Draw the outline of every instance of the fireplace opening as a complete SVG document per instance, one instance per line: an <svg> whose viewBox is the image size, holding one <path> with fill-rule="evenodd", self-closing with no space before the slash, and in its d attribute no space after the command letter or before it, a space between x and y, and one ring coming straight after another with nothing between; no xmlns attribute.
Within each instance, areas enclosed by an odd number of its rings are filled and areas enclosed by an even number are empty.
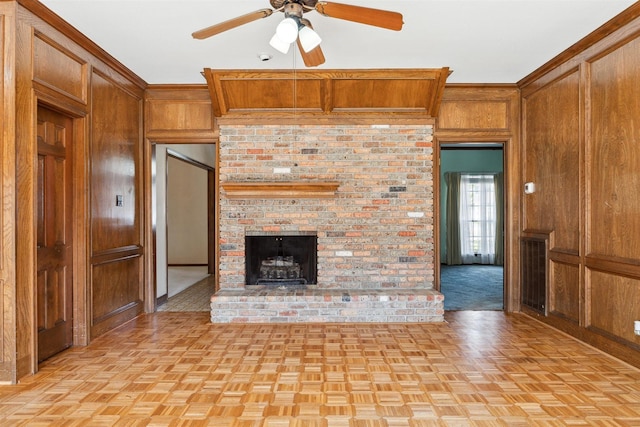
<svg viewBox="0 0 640 427"><path fill-rule="evenodd" d="M286 286L315 285L317 280L317 235L259 235L259 236L245 236L245 247L246 285L267 285Z"/></svg>

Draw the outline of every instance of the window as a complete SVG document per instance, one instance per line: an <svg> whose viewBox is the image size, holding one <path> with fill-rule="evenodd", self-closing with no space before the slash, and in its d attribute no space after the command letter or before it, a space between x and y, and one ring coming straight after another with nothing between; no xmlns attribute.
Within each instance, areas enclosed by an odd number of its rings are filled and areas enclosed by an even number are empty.
<svg viewBox="0 0 640 427"><path fill-rule="evenodd" d="M494 175L484 174L462 174L460 182L460 229L462 260L464 264L478 263L485 264L493 264L495 257L496 206Z"/></svg>

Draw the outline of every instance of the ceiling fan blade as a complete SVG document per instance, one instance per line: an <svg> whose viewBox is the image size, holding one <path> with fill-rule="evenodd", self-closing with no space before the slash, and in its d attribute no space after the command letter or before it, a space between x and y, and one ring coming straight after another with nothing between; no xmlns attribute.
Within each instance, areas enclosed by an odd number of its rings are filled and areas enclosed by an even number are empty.
<svg viewBox="0 0 640 427"><path fill-rule="evenodd" d="M304 63L306 67L314 67L322 64L326 61L322 50L319 45L312 49L308 52L305 51L300 40L299 36L297 40L297 45L303 59ZM309 20L302 18L301 23L313 30L313 27Z"/></svg>
<svg viewBox="0 0 640 427"><path fill-rule="evenodd" d="M346 4L318 1L315 8L319 13L328 17L336 18L359 23L388 29L398 31L403 27L403 19L402 14L395 12L376 9Z"/></svg>
<svg viewBox="0 0 640 427"><path fill-rule="evenodd" d="M325 58L322 50L320 44L309 52L305 52L301 45L301 44L298 38L297 44L305 65L305 66L310 67L315 67L320 65L325 62Z"/></svg>
<svg viewBox="0 0 640 427"><path fill-rule="evenodd" d="M270 16L274 11L270 9L262 9L219 23L192 33L192 37L196 39L204 39L223 32L237 27L254 21L263 18Z"/></svg>

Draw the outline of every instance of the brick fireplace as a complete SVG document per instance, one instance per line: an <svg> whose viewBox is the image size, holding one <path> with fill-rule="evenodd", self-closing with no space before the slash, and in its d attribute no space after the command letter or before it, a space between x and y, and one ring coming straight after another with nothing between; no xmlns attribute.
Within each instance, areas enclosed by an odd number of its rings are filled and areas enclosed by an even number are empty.
<svg viewBox="0 0 640 427"><path fill-rule="evenodd" d="M221 190L219 221L220 251L219 290L212 298L212 322L229 322L380 321L387 322L443 321L443 296L433 290L434 276L432 141L432 125L252 125L220 124L219 171ZM312 235L317 237L317 283L309 289L283 289L271 286L246 286L246 237L256 235Z"/></svg>

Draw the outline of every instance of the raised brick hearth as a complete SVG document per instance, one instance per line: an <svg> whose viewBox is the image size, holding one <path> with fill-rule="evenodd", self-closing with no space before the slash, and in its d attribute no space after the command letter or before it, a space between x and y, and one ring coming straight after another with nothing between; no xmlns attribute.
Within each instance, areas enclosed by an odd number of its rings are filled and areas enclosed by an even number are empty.
<svg viewBox="0 0 640 427"><path fill-rule="evenodd" d="M212 322L437 322L443 320L443 296L433 289L434 275L432 144L432 125L301 125L297 126L220 124L219 171L221 187L220 214L220 247L219 290L212 298ZM317 284L306 289L281 289L277 286L245 286L245 238L249 235L302 235L311 233L317 236Z"/></svg>
<svg viewBox="0 0 640 427"><path fill-rule="evenodd" d="M249 323L274 322L426 322L442 321L442 313L443 295L430 289L358 289L354 290L342 289L318 289L272 288L259 287L245 290L226 290L216 293L212 298L212 322L217 323L242 322Z"/></svg>

